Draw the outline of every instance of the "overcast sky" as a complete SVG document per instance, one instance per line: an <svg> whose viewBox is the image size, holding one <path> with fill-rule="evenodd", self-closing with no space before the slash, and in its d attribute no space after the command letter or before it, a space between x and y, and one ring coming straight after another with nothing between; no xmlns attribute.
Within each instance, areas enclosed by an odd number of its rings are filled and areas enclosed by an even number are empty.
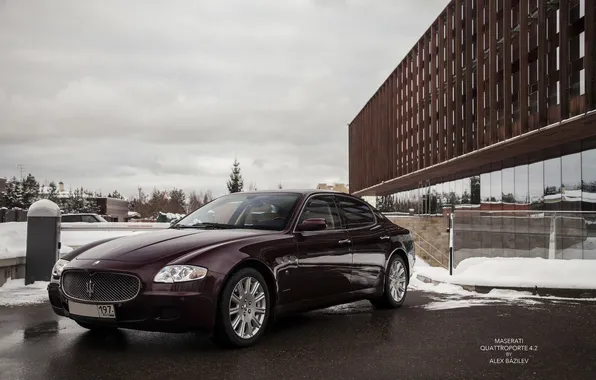
<svg viewBox="0 0 596 380"><path fill-rule="evenodd" d="M19 176L18 163L42 181L64 181L67 186L81 186L106 193L117 189L126 196L134 195L138 185L146 189L179 187L187 191L211 189L216 196L227 192L226 185L234 155L238 157L247 188L254 181L259 189L274 188L281 181L285 187L313 187L320 182L348 182L347 125L447 4L448 0L294 0L82 1L0 0L0 177Z"/></svg>

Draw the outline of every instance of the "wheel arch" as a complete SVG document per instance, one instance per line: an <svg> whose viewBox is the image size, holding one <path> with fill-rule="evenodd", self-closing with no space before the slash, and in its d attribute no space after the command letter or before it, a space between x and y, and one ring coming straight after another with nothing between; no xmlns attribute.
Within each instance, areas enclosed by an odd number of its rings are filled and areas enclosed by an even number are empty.
<svg viewBox="0 0 596 380"><path fill-rule="evenodd" d="M246 258L235 265L228 271L221 284L217 293L216 306L221 302L222 293L231 276L235 273L244 268L253 268L263 275L269 289L269 296L271 304L270 315L273 315L275 307L277 304L278 291L275 277L271 269L263 262L254 258Z"/></svg>
<svg viewBox="0 0 596 380"><path fill-rule="evenodd" d="M406 269L407 275L406 277L408 284L410 280L410 264L408 256L405 251L403 247L398 247L394 249L393 250L388 257L386 263L385 268L386 272L389 268L389 263L395 255L397 255L401 257L404 261Z"/></svg>

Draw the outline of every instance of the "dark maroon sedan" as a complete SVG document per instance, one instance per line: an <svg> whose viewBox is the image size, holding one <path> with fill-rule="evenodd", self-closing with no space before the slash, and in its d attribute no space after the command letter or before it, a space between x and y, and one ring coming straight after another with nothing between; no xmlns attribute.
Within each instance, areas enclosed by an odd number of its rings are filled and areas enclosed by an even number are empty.
<svg viewBox="0 0 596 380"><path fill-rule="evenodd" d="M300 191L280 190L236 193L223 196L198 209L165 230L97 241L74 250L56 263L48 289L50 301L56 313L70 318L87 329L126 328L161 332L209 331L216 341L237 346L247 346L257 341L275 318L288 313L311 310L367 298L376 307L393 308L401 306L404 301L415 258L413 242L408 230L394 224L367 203L351 195L326 191Z"/></svg>

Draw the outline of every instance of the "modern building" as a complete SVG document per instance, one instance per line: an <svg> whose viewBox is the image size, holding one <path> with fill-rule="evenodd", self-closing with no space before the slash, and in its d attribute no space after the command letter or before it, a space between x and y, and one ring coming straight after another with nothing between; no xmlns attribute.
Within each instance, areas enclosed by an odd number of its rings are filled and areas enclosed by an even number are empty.
<svg viewBox="0 0 596 380"><path fill-rule="evenodd" d="M560 210L596 211L596 0L452 0L349 125L349 185L351 193L361 196L392 196L394 211L407 211L413 207L417 213L440 213L444 205L485 209Z"/></svg>

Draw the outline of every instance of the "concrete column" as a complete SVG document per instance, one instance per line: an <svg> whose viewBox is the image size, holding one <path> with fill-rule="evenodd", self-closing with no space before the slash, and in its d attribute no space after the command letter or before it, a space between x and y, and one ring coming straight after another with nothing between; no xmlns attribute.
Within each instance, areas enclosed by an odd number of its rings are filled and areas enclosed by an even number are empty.
<svg viewBox="0 0 596 380"><path fill-rule="evenodd" d="M60 228L61 214L59 206L53 202L45 199L35 202L29 209L27 220L27 235L26 258L25 281L26 286L36 281L50 281L51 277L51 271L55 262L59 259L60 243Z"/></svg>

